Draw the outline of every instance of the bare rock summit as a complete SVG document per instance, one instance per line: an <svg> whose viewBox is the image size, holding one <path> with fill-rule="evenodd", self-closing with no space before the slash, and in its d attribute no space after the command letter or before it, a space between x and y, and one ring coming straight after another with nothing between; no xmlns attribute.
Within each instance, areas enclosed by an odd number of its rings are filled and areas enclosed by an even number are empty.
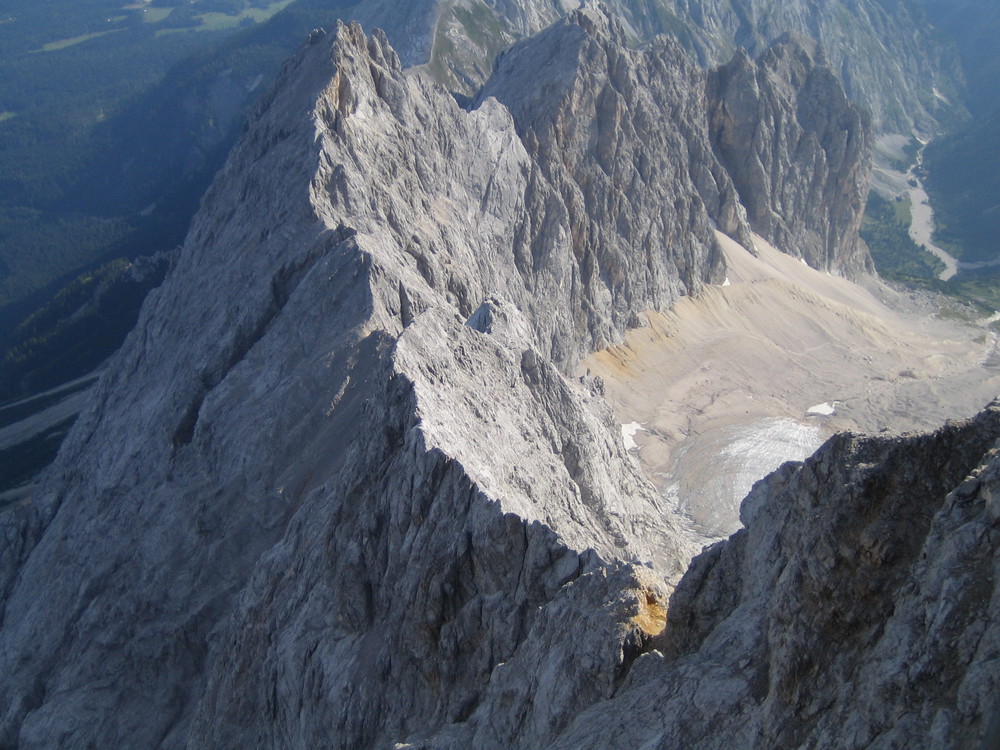
<svg viewBox="0 0 1000 750"><path fill-rule="evenodd" d="M865 125L837 94L826 108L813 99L835 82L793 45L707 77L669 40L629 50L623 28L601 11L586 9L506 51L468 108L420 74L406 72L384 34L352 25L317 33L284 68L213 185L164 284L154 292L35 496L0 511L0 747L516 748L757 745L875 743L878 737L973 737L986 716L996 629L976 603L995 599L985 567L962 566L970 548L984 566L997 558L991 494L995 413L936 437L862 442L836 437L811 463L785 467L757 488L744 507L747 529L687 567L699 540L665 504L628 452L596 378L569 376L581 355L619 339L643 310L659 310L726 277L714 227L746 242L754 228L829 270L855 274L866 269L852 197L865 178ZM773 132L768 143L729 141L754 112ZM736 108L726 82L751 81L759 93Z"/></svg>

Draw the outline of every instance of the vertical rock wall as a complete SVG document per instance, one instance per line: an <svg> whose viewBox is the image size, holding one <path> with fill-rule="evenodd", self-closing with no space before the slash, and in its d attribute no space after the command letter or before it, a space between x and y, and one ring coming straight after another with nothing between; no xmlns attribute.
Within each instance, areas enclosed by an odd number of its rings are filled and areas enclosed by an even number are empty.
<svg viewBox="0 0 1000 750"><path fill-rule="evenodd" d="M622 30L598 12L580 12L506 53L474 106L464 110L447 91L405 71L383 33L367 37L357 25L315 35L284 69L208 194L177 262L106 374L38 494L4 514L0 746L381 747L400 741L529 748L553 743L587 707L614 698L664 625L666 597L694 549L682 520L670 515L625 449L596 380L567 377L579 355L618 338L644 308L662 309L726 275L711 222L745 238L748 232L735 185L710 144L704 77L670 44L627 51ZM767 120L785 128L787 109Z"/></svg>

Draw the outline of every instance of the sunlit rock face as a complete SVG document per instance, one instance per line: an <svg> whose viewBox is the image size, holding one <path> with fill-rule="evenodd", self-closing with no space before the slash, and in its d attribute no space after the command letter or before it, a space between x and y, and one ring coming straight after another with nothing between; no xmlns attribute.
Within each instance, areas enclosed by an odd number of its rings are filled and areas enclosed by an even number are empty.
<svg viewBox="0 0 1000 750"><path fill-rule="evenodd" d="M860 109L850 104L832 72L821 63L821 52L805 38L789 35L773 45L755 62L742 52L709 75L710 131L716 154L733 179L754 229L778 246L799 255L813 267L853 276L874 271L872 260L858 234L869 183L870 130Z"/></svg>
<svg viewBox="0 0 1000 750"><path fill-rule="evenodd" d="M976 6L974 12L953 3L916 3L905 0L753 0L602 0L602 4L620 20L631 45L639 45L659 35L670 36L684 47L690 58L706 69L729 62L740 49L756 58L788 32L822 44L829 69L834 73L851 101L870 113L876 133L933 133L963 115L962 94L964 79L958 53L935 27L939 18L947 28L953 24L950 15L986 18L993 10ZM384 25L394 43L404 44L406 64L426 63L449 87L472 95L488 76L495 53L514 41L542 30L571 9L598 4L579 0L419 0L404 14L382 2L364 0L352 9L353 16L367 25ZM972 72L972 79L983 80L983 74ZM934 25L927 19L928 12L934 16ZM425 36L414 42L415 32ZM982 28L991 28L988 18Z"/></svg>
<svg viewBox="0 0 1000 750"><path fill-rule="evenodd" d="M694 187L689 142L710 155L704 124L688 123L689 138L659 109L644 113L668 132L626 154L652 165L650 191L625 201L636 171L622 168L577 192L562 188L594 173L542 164L523 142L509 109L490 97L469 111L422 76L405 75L385 36L353 26L319 34L287 65L205 200L174 270L145 306L140 323L102 381L41 493L3 517L13 543L4 549L4 742L32 748L65 736L67 744L287 744L356 747L431 729L468 716L496 667L519 650L557 639L560 618L545 609L570 582L586 575L586 638L546 648L555 673L574 660L582 671L566 689L538 685L551 716L542 726L510 728L511 737L548 737L581 706L606 695L648 635L630 620L649 599L661 602L695 550L626 452L596 382L571 381L565 374L581 354L621 335L635 309L662 308L725 275L710 218ZM581 14L537 42L543 49L587 49L595 58L619 50L606 19ZM585 140L566 143L566 157L587 164L598 146ZM590 101L573 120L583 129L607 117ZM569 81L593 74L582 56L567 61ZM582 191L604 214L587 216ZM639 63L620 50L624 74ZM670 176L679 201L664 202ZM597 221L618 219L612 236Z"/></svg>
<svg viewBox="0 0 1000 750"><path fill-rule="evenodd" d="M781 470L743 506L747 531L699 559L669 608L666 601L697 547L628 454L597 379L568 377L580 356L619 338L643 310L661 310L726 278L715 226L746 241L750 228L737 184L713 145L706 77L670 42L628 51L623 29L601 12L579 12L507 52L468 109L424 77L406 73L384 35L352 26L319 33L287 64L205 199L175 266L145 306L138 326L113 362L37 495L3 512L0 745L16 747L424 747L670 746L674 738L741 738L736 705L763 739L771 721L792 740L813 731L803 710L821 711L830 694L796 702L799 624L793 617L786 646L760 651L763 598L743 620L737 605L746 588L775 597L777 640L802 587L781 577L782 562L845 533L846 542L815 564L873 558L891 566L885 576L858 576L880 586L863 626L875 634L902 579L938 584L915 561L942 502L930 499L906 538L855 535L823 476L841 490L857 478L859 512L866 510L869 453L903 456L909 443L832 443L815 463ZM972 437L927 444L962 457L889 498L893 514L909 495L941 496L985 452L990 413ZM801 643L854 661L868 645L833 637ZM728 624L742 631L724 663L700 655ZM809 199L807 191L793 210L773 204L785 228L809 224ZM910 467L900 458L872 475L871 493ZM705 694L703 719L692 719L680 698ZM805 598L809 624L840 621ZM639 720L628 701L663 698ZM833 250L823 257L830 268L854 268ZM777 154L771 171L802 168ZM737 556L728 577L712 559ZM972 726L974 706L951 717ZM914 618L914 633L939 636ZM788 124L780 107L767 122ZM986 658L976 651L956 671Z"/></svg>

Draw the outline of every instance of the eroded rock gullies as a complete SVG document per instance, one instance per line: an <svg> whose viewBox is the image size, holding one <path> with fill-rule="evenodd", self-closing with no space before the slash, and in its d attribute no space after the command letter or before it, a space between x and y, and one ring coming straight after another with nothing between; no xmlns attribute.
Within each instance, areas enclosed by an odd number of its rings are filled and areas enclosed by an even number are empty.
<svg viewBox="0 0 1000 750"><path fill-rule="evenodd" d="M665 599L692 552L692 542L626 452L596 380L566 376L582 353L618 338L642 309L660 309L725 277L711 218L742 234L747 229L727 173L711 154L701 78L667 44L629 53L601 13L577 13L504 57L475 108L464 110L447 92L404 70L383 34L351 26L318 33L288 62L205 199L176 265L145 305L138 325L112 363L37 495L3 513L4 535L0 746L381 747L404 741L529 748L555 742L587 707L613 698L665 623Z"/></svg>
<svg viewBox="0 0 1000 750"><path fill-rule="evenodd" d="M870 179L870 129L862 112L848 100L815 44L801 36L789 36L775 43L755 62L740 50L730 63L708 73L709 130L716 155L731 175L754 230L782 249L805 259L813 267L854 276L875 270L867 249L858 235Z"/></svg>
<svg viewBox="0 0 1000 750"><path fill-rule="evenodd" d="M534 647L539 659L533 666L552 673L547 679L515 683L521 710L507 717L506 740L545 743L583 707L612 694L626 663L648 643L648 634L630 620L650 596L664 603L666 591L653 575L633 566L603 562L645 554L676 569L684 555L679 535L654 517L655 498L627 461L615 435L589 408L590 394L575 395L555 370L532 353L512 350L441 311L427 311L405 330L391 350L384 388L366 404L363 423L370 434L356 443L348 458L356 471L343 471L307 499L280 542L259 563L221 637L192 734L192 746L383 747L408 736L424 736L444 724L464 722L484 700L483 692L514 655ZM543 655L537 653L537 630L558 617L577 637L557 639ZM586 608L565 610L563 590L570 585L585 592ZM529 726L520 726L520 716L533 713ZM657 538L654 551L642 547Z"/></svg>
<svg viewBox="0 0 1000 750"><path fill-rule="evenodd" d="M794 33L824 45L831 68L853 103L870 112L876 133L932 133L962 114L963 73L954 47L929 22L921 4L903 0L828 0L821 2L798 0L602 0L601 4L620 20L633 47L662 34L672 37L705 69L728 62L740 48L755 58L786 33ZM564 14L582 6L593 7L599 3L576 0L422 0L414 6L434 10L427 32L412 18L420 12L411 10L405 18L396 12L386 12L386 3L362 2L353 8L354 17L366 24L384 25L393 43L407 44L411 28L436 39L436 46L427 41L407 47L418 53L402 55L407 64L430 63L431 71L451 88L471 95L488 78L493 56L508 44L541 31ZM958 14L976 15L963 8Z"/></svg>
<svg viewBox="0 0 1000 750"><path fill-rule="evenodd" d="M666 289L696 294L704 278L720 284L723 263L710 220L738 240L750 243L748 227L731 180L712 154L706 128L701 84L704 73L691 65L680 47L664 37L640 50L627 50L625 32L616 19L597 12L576 12L535 37L506 50L499 59L492 77L478 94L478 103L495 97L509 109L524 145L538 166L541 177L552 186L572 213L571 242L584 267L613 288L623 290L633 311L656 301L645 289ZM584 277L585 287L593 286L595 279ZM705 274L706 261L712 272Z"/></svg>
<svg viewBox="0 0 1000 750"><path fill-rule="evenodd" d="M651 597L665 598L664 578L678 578L691 549L624 448L595 383L572 383L563 374L580 354L624 329L631 305L661 307L721 275L720 259L693 234L675 246L623 232L620 239L649 260L632 265L639 281L618 284L589 264L609 256L593 241L591 261L574 253L572 225L581 221L522 145L509 112L492 99L470 112L420 76L407 76L381 33L368 38L354 25L319 35L289 63L207 196L174 269L147 303L136 330L116 357L38 495L6 513L4 570L2 744L21 747L219 744L237 737L245 744L363 746L459 720L472 710L492 670L522 644L566 583L588 572L606 606L585 616L594 635L552 650L553 664L578 660L581 678L555 696L551 680L538 685L552 716L542 725L511 728L512 736L549 737L584 705L609 692L646 636L629 619ZM659 572L641 585L631 562L654 564ZM656 270L675 266L674 256L687 258L686 277ZM312 708L278 716L301 699Z"/></svg>
<svg viewBox="0 0 1000 750"><path fill-rule="evenodd" d="M646 3L635 0L611 0L615 10L628 16L636 28L674 34L709 67L727 62L741 48L756 58L785 34L793 33L823 44L831 67L853 103L870 112L876 132L932 132L962 112L960 101L963 77L954 48L931 26L920 4L901 0L858 0L853 2L794 0L655 0Z"/></svg>

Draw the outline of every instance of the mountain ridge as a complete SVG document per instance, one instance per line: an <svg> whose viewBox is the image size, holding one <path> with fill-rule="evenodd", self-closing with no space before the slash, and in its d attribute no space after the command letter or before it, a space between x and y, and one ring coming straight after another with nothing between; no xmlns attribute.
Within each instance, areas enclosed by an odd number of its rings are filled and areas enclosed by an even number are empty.
<svg viewBox="0 0 1000 750"><path fill-rule="evenodd" d="M505 46L555 21L579 3L530 0L482 3L478 0L428 1L399 8L380 2L343 3L336 9L308 0L300 0L266 23L227 42L218 52L184 62L120 118L100 124L94 132L95 152L88 169L96 178L83 177L67 190L60 210L35 205L13 222L7 249L15 259L18 246L34 247L38 242L67 249L82 241L71 226L96 224L92 256L73 254L75 271L6 309L5 319L11 328L88 264L86 256L103 261L172 249L183 238L199 197L221 165L253 100L268 86L280 61L313 26L326 26L335 15L359 20L369 29L380 25L403 52L404 65L418 65L454 90L473 94L488 76L495 56ZM871 100L876 129L909 133L916 122L921 133L936 132L952 115L961 118L958 75L946 42L925 29L920 9L903 3L895 11L867 1L854 8L797 2L788 9L712 0L684 5L665 0L642 4L621 0L607 5L624 26L631 46L663 33L672 36L704 67L727 63L740 46L756 56L788 29L824 40L835 72L862 108ZM13 264L12 282L21 285L29 269L39 283L50 280L33 261ZM884 71L882 90L853 92L873 78L872 64ZM24 375L12 350L8 382L14 382ZM53 223L61 211L84 211ZM64 373L68 379L85 374L81 369ZM880 125L889 117L896 118L891 129ZM38 386L27 381L22 396Z"/></svg>
<svg viewBox="0 0 1000 750"><path fill-rule="evenodd" d="M627 51L606 15L584 10L504 55L476 108L464 109L443 89L404 71L385 34L352 25L314 34L296 57L288 61L207 196L168 278L146 301L138 325L114 359L38 493L3 512L3 632L0 744L21 747L145 744L164 746L384 746L399 742L534 747L569 740L585 710L615 698L640 664L650 664L669 616L666 598L701 540L664 503L626 449L597 378L569 376L581 355L620 337L644 309L660 309L726 277L712 220L744 238L750 230L710 140L704 74L688 64L676 44ZM824 270L852 269L855 246L813 258ZM770 206L789 226L802 224L799 208L823 193L806 191L797 207ZM760 157L775 172L797 167L778 149ZM517 83L531 78L536 86L565 83L550 100ZM569 55L560 69L540 74L533 61ZM774 120L793 128L793 109L777 106ZM591 135L615 130L630 136L611 145ZM817 181L842 182L841 172L817 170ZM856 225L848 200L842 227ZM856 163L844 174L864 179Z"/></svg>

